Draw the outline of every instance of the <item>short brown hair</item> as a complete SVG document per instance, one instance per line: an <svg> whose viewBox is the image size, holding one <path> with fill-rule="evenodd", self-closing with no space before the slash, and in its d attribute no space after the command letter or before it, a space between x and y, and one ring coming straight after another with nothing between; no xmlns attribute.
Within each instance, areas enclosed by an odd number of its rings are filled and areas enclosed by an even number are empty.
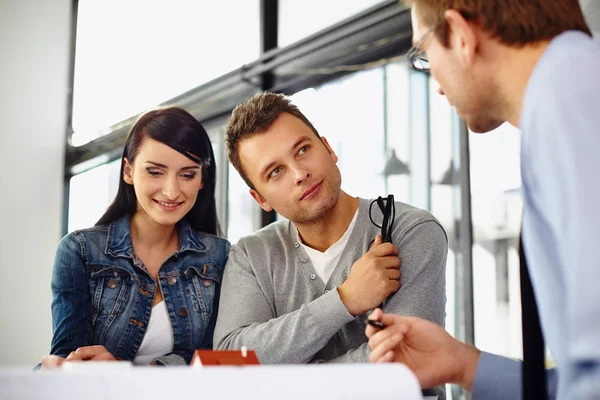
<svg viewBox="0 0 600 400"><path fill-rule="evenodd" d="M477 21L486 31L506 45L519 46L551 39L568 30L580 31L592 36L591 32L586 22L578 0L505 0L501 1L493 0L401 0L406 6L415 7L417 14L423 23L430 27L435 27L435 34L444 46L449 46L448 25L445 21L444 12L449 9L453 9L459 12L466 20Z"/></svg>
<svg viewBox="0 0 600 400"><path fill-rule="evenodd" d="M229 119L225 133L225 139L228 159L239 173L249 187L254 189L254 186L245 172L240 160L239 153L239 143L243 140L268 130L278 117L283 113L288 113L300 119L320 138L319 133L301 111L292 103L290 99L283 95L269 92L265 92L254 96L234 109Z"/></svg>

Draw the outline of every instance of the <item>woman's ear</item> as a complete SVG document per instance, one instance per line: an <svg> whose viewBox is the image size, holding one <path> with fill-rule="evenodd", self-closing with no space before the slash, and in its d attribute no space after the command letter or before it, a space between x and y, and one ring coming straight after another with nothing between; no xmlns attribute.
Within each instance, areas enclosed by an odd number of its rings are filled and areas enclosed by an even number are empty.
<svg viewBox="0 0 600 400"><path fill-rule="evenodd" d="M123 158L124 167L123 170L123 179L127 184L132 185L133 185L132 173L133 169L127 158Z"/></svg>

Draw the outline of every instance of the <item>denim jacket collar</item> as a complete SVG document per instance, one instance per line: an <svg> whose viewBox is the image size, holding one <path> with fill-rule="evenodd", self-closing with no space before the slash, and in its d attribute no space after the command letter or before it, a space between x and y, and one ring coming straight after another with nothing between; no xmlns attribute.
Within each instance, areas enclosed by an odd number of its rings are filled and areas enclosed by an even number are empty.
<svg viewBox="0 0 600 400"><path fill-rule="evenodd" d="M108 225L109 229L105 253L117 257L123 257L134 258L133 246L130 234L130 219L129 215L125 215ZM198 234L192 228L184 218L177 225L179 236L179 244L177 253L189 250L199 252L203 251L207 248L202 242Z"/></svg>

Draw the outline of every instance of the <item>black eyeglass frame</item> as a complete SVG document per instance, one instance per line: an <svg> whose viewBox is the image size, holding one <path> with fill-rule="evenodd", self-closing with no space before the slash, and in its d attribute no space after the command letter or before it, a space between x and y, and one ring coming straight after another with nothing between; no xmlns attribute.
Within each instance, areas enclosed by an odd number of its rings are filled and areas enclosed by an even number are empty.
<svg viewBox="0 0 600 400"><path fill-rule="evenodd" d="M382 242L392 242L392 234L393 226L395 219L395 206L394 197L392 193L385 199L380 196L375 200L371 202L369 210L369 216L372 223L376 226L381 229ZM380 225L375 222L372 216L372 208L376 202L383 216L382 224Z"/></svg>

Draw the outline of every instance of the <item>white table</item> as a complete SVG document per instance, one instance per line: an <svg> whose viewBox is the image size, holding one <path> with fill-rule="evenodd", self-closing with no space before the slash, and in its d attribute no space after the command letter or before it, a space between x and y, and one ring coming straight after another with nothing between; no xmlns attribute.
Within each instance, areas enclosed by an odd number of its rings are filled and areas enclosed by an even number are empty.
<svg viewBox="0 0 600 400"><path fill-rule="evenodd" d="M280 366L212 367L199 368L183 367L119 367L116 363L106 362L100 366L91 365L69 370L43 371L31 372L27 370L0 369L0 400L58 399L63 400L86 400L153 399L170 400L205 399L217 400L232 399L280 400L284 399L297 400L303 399L353 400L422 399L420 388L414 375L402 364L369 365L365 364Z"/></svg>

